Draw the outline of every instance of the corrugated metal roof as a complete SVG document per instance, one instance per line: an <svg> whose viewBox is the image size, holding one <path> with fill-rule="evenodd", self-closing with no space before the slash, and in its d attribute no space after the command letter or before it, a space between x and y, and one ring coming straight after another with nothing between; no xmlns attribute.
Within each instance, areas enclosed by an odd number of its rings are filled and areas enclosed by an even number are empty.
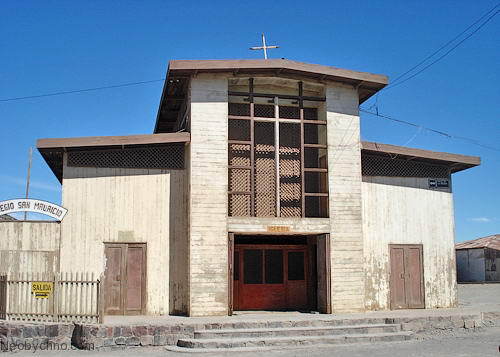
<svg viewBox="0 0 500 357"><path fill-rule="evenodd" d="M500 251L500 234L495 234L497 235L493 235L476 239L455 244L455 249L465 249L484 248L488 248L498 250Z"/></svg>

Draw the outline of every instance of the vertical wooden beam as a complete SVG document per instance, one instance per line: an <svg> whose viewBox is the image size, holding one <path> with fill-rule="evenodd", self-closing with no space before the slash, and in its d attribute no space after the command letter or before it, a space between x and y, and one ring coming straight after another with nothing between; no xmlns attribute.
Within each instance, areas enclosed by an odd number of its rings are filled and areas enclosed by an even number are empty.
<svg viewBox="0 0 500 357"><path fill-rule="evenodd" d="M251 140L250 149L250 167L251 165L250 173L250 177L251 183L250 181L251 189L250 187L251 197L251 209L250 216L256 216L255 205L255 145L254 122L254 99L253 95L254 87L253 83L254 79L249 77L249 88L250 96L249 94L250 104L250 142Z"/></svg>
<svg viewBox="0 0 500 357"><path fill-rule="evenodd" d="M233 313L234 303L233 299L234 295L234 282L233 278L234 274L234 233L229 232L228 235L228 314L230 317Z"/></svg>
<svg viewBox="0 0 500 357"><path fill-rule="evenodd" d="M301 145L300 149L301 159L301 169L300 173L301 177L301 216L305 218L305 174L304 170L305 166L304 160L305 156L304 149L304 118L303 97L302 99L303 93L303 83L299 81L299 102L300 122L301 120L300 127L300 133L301 141L300 145Z"/></svg>
<svg viewBox="0 0 500 357"><path fill-rule="evenodd" d="M280 176L279 153L279 101L278 97L274 97L275 111L275 160L276 182L276 217L280 217Z"/></svg>

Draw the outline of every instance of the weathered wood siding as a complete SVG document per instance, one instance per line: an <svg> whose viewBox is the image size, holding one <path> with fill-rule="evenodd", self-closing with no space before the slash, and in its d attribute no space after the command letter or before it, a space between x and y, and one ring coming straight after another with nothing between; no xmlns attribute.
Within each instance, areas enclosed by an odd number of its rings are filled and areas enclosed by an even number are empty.
<svg viewBox="0 0 500 357"><path fill-rule="evenodd" d="M61 270L70 272L85 271L101 274L105 268L104 243L112 242L127 243L147 243L147 257L146 310L148 314L169 314L169 279L170 183L171 171L163 170L69 167L65 165L64 170L62 198L63 206L69 210L61 225Z"/></svg>
<svg viewBox="0 0 500 357"><path fill-rule="evenodd" d="M353 87L336 84L329 84L326 91L328 158L329 176L329 204L331 251L331 285L332 309L333 313L340 312L363 311L365 306L364 301L364 274L361 199L360 120L358 114L358 93Z"/></svg>
<svg viewBox="0 0 500 357"><path fill-rule="evenodd" d="M190 301L189 314L193 316L214 315L225 315L228 311L228 235L227 227L228 205L228 150L227 146L228 136L228 79L223 75L215 75L201 74L191 79L191 134L189 171L190 175L190 224L189 228L190 240Z"/></svg>
<svg viewBox="0 0 500 357"><path fill-rule="evenodd" d="M58 265L58 254L60 235L60 224L56 222L26 221L8 221L6 222L0 222L0 272L52 272L57 271Z"/></svg>
<svg viewBox="0 0 500 357"><path fill-rule="evenodd" d="M187 315L189 304L189 238L188 233L189 213L188 209L189 189L188 172L185 170L171 171L170 188L170 232L169 236L170 278L169 286L170 298L170 314L177 315ZM187 156L185 162L189 162ZM186 157L188 154L188 150L186 150Z"/></svg>
<svg viewBox="0 0 500 357"><path fill-rule="evenodd" d="M457 306L455 253L454 246L454 223L452 194L450 189L442 190L428 190L428 178L363 177L363 215L364 251L366 282L366 308L370 310L385 310L390 308L390 296L389 283L390 277L389 244L423 244L423 270L426 308L444 308Z"/></svg>

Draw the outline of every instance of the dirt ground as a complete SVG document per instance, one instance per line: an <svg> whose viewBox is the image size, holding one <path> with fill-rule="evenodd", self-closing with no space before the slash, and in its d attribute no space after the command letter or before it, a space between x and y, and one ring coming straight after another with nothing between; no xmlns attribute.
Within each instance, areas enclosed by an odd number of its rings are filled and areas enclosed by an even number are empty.
<svg viewBox="0 0 500 357"><path fill-rule="evenodd" d="M471 308L478 309L482 312L493 311L500 311L500 283L490 283L488 284L458 284L458 293L459 307L466 308Z"/></svg>

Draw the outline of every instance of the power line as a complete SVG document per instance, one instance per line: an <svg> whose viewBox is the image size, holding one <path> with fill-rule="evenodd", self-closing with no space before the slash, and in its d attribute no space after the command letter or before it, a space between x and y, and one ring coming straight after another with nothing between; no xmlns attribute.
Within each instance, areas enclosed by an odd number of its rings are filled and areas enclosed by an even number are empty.
<svg viewBox="0 0 500 357"><path fill-rule="evenodd" d="M163 77L162 79L158 79L145 81L135 82L126 83L113 85L97 87L82 89L66 91L61 91L43 94L29 96L17 97L8 98L0 99L0 102L5 102L23 100L35 98L38 98L54 96L86 92L116 88L131 86L139 85L157 82L166 80Z"/></svg>
<svg viewBox="0 0 500 357"><path fill-rule="evenodd" d="M381 114L377 112L373 112L360 108L361 112L365 113L385 119L389 120L410 126L420 128L423 130L426 130L448 138L460 140L465 141L474 145L491 150L500 152L500 149L486 145L482 144L478 140L466 137L458 136L445 132L427 127L407 121L399 119L386 115Z"/></svg>
<svg viewBox="0 0 500 357"><path fill-rule="evenodd" d="M418 63L394 79L392 84L385 88L386 89L396 84L398 80L418 67L434 56L463 35L465 33L474 26L481 21L499 6L500 4L497 4L491 9L477 20L445 44ZM485 23L490 20L488 19Z"/></svg>
<svg viewBox="0 0 500 357"><path fill-rule="evenodd" d="M412 75L398 82L388 86L383 89L389 89L399 85L413 78L427 69L445 57L464 42L476 33L483 27L500 12L500 10L497 10L494 14L487 18L483 23L467 36L446 52L435 60Z"/></svg>

